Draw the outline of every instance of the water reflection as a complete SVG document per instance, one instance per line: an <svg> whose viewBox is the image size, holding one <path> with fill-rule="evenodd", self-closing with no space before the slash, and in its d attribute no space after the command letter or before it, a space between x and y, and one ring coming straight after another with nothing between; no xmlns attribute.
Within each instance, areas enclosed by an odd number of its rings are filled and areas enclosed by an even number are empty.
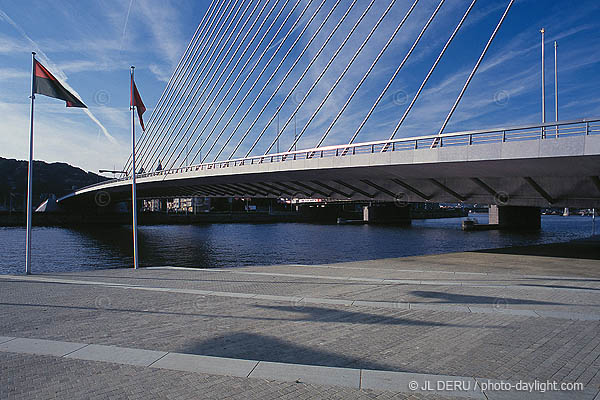
<svg viewBox="0 0 600 400"><path fill-rule="evenodd" d="M139 230L140 264L145 266L228 267L244 265L267 265L285 263L314 264L420 255L564 241L589 236L592 232L591 219L582 217L542 216L542 231L522 233L490 231L472 232L461 232L459 218L453 219L414 221L412 226L324 225L292 223L270 224L229 224L141 226ZM132 266L131 228L126 226L92 228L67 228L47 227L33 228L33 269L46 272ZM23 228L0 228L0 250L2 257L0 273L21 273L23 268L25 232Z"/></svg>

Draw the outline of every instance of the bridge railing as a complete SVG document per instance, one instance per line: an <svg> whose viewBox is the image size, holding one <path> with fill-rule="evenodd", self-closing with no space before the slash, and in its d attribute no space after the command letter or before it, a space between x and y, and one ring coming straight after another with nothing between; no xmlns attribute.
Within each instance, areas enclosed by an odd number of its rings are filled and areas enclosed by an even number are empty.
<svg viewBox="0 0 600 400"><path fill-rule="evenodd" d="M574 136L596 135L600 133L600 118L538 124L485 130L480 130L414 137L371 142L330 146L301 150L207 163L165 170L136 174L139 178L168 175L187 172L218 169L260 164L277 163L318 158L350 156L354 155L424 149L455 146L467 146L480 144L550 139ZM85 189L113 182L117 182L132 179L128 176L88 186Z"/></svg>

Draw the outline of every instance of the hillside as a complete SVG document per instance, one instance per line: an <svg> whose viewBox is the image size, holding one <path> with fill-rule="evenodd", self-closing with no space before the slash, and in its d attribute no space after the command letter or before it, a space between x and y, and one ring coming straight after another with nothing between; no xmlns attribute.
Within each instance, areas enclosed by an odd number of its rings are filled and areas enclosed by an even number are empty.
<svg viewBox="0 0 600 400"><path fill-rule="evenodd" d="M58 197L65 195L79 188L108 179L101 176L64 163L48 163L41 161L34 161L33 178L33 196L35 207L47 198L49 194L54 194ZM26 161L4 158L0 157L0 210L8 210L11 203L13 210L22 210L26 197L28 168Z"/></svg>

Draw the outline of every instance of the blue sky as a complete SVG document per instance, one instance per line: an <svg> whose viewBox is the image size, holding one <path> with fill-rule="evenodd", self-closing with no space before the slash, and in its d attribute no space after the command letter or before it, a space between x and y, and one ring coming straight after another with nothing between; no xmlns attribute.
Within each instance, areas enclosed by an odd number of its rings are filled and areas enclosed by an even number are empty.
<svg viewBox="0 0 600 400"><path fill-rule="evenodd" d="M136 65L136 82L148 109L148 120L173 70L210 3L206 1L135 0L131 1L0 1L0 156L25 159L27 151L31 50L41 53L39 59L80 94L99 124L81 110L65 108L63 101L37 96L35 158L51 162L60 160L90 170L122 167L129 153L128 66ZM540 122L540 27L546 27L547 120L554 120L553 41L558 40L560 120L600 116L600 77L600 4L596 1L550 1L516 0L497 36L445 132ZM396 136L405 137L437 133L476 60L509 1L478 1ZM206 159L211 161L246 109L249 113L220 158L229 156L245 130L251 132L234 156L243 156L261 130L266 132L252 154L263 153L276 134L276 122L267 125L279 105L352 1L342 0L286 81L281 80L336 0L326 0L310 25L309 18L323 0L302 0L277 39L282 37L296 17L308 28L252 109L250 95L237 114L224 108L239 87L234 87L215 115L234 120ZM387 138L467 7L468 1L447 0L355 141L359 142ZM382 90L440 0L421 0L328 136L324 145L346 143ZM412 2L398 0L310 125L298 145L298 149L314 146L405 14ZM391 0L377 0L299 110L295 121L299 133ZM369 2L359 0L279 113L280 126L284 125ZM290 39L283 43L263 78L258 79L259 66L241 93L257 78L256 94L292 43ZM293 119L280 140L281 151L290 145L294 135ZM280 82L281 87L251 130L250 125ZM258 49L268 57L275 49ZM215 110L199 110L209 116ZM215 138L224 122L214 130ZM213 143L211 137L203 151ZM299 14L307 5L305 16ZM299 28L289 36L301 33ZM204 135L213 129L208 125ZM285 11L292 9L291 0ZM148 157L148 166L155 162Z"/></svg>

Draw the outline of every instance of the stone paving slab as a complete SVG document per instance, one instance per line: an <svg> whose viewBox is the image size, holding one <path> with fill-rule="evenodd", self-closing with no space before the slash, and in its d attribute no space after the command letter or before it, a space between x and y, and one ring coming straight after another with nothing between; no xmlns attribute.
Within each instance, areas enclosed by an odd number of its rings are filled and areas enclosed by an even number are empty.
<svg viewBox="0 0 600 400"><path fill-rule="evenodd" d="M535 311L535 313L542 317L555 318L566 319L579 320L596 321L600 321L600 315L598 314L571 313L566 312L554 311L546 311L540 310L542 311Z"/></svg>
<svg viewBox="0 0 600 400"><path fill-rule="evenodd" d="M151 400L158 399L259 399L264 400L313 399L364 400L368 399L429 400L446 400L450 398L434 395L427 395L396 393L387 391L361 390L344 387L303 383L272 381L221 376L163 369L105 363L56 357L11 353L0 353L0 398L31 400L55 398L66 399L90 399L94 400L119 399Z"/></svg>
<svg viewBox="0 0 600 400"><path fill-rule="evenodd" d="M154 363L152 367L183 371L205 373L247 378L257 365L258 361L196 355L175 353L169 353Z"/></svg>
<svg viewBox="0 0 600 400"><path fill-rule="evenodd" d="M410 304L408 303L391 302L375 301L366 301L356 300L352 302L352 306L362 306L371 307L384 308L399 309L410 310Z"/></svg>
<svg viewBox="0 0 600 400"><path fill-rule="evenodd" d="M67 355L66 357L84 360L95 361L112 362L120 364L143 366L148 366L165 356L167 352L149 350L125 348L121 347L91 344Z"/></svg>
<svg viewBox="0 0 600 400"><path fill-rule="evenodd" d="M320 366L201 356L189 354L171 353L92 344L88 344L81 349L61 357L73 359L157 368L225 376L309 384L326 385L399 393L433 394L454 397L474 399L521 399L525 398L544 399L566 398L581 399L592 399L600 390L591 388L584 390L563 391L555 389L518 388L515 382L509 382L479 378L373 370L329 367ZM45 341L46 346L55 346L60 343L71 345L67 342ZM9 352L20 353L12 348ZM534 381L525 383L535 385ZM492 385L499 384L498 389Z"/></svg>
<svg viewBox="0 0 600 400"><path fill-rule="evenodd" d="M506 309L496 307L492 308L488 307L484 307L468 306L470 312L475 313L485 313L483 314L496 313L510 315L519 315L529 317L535 317L542 316L538 312L531 310ZM571 318L568 319L572 319L572 315L571 313Z"/></svg>
<svg viewBox="0 0 600 400"><path fill-rule="evenodd" d="M331 299L321 298L305 297L301 299L303 300L302 301L307 304L324 304L333 305L352 306L353 300L345 300Z"/></svg>
<svg viewBox="0 0 600 400"><path fill-rule="evenodd" d="M21 338L17 338L0 344L0 351L5 352L10 352L57 356L62 357L86 346L88 344L59 341L39 339Z"/></svg>
<svg viewBox="0 0 600 400"><path fill-rule="evenodd" d="M455 305L437 304L414 304L410 303L410 309L419 310L428 310L441 311L462 312L470 312L469 308L466 306Z"/></svg>
<svg viewBox="0 0 600 400"><path fill-rule="evenodd" d="M14 337L10 337L0 336L0 344L10 341L16 338Z"/></svg>

